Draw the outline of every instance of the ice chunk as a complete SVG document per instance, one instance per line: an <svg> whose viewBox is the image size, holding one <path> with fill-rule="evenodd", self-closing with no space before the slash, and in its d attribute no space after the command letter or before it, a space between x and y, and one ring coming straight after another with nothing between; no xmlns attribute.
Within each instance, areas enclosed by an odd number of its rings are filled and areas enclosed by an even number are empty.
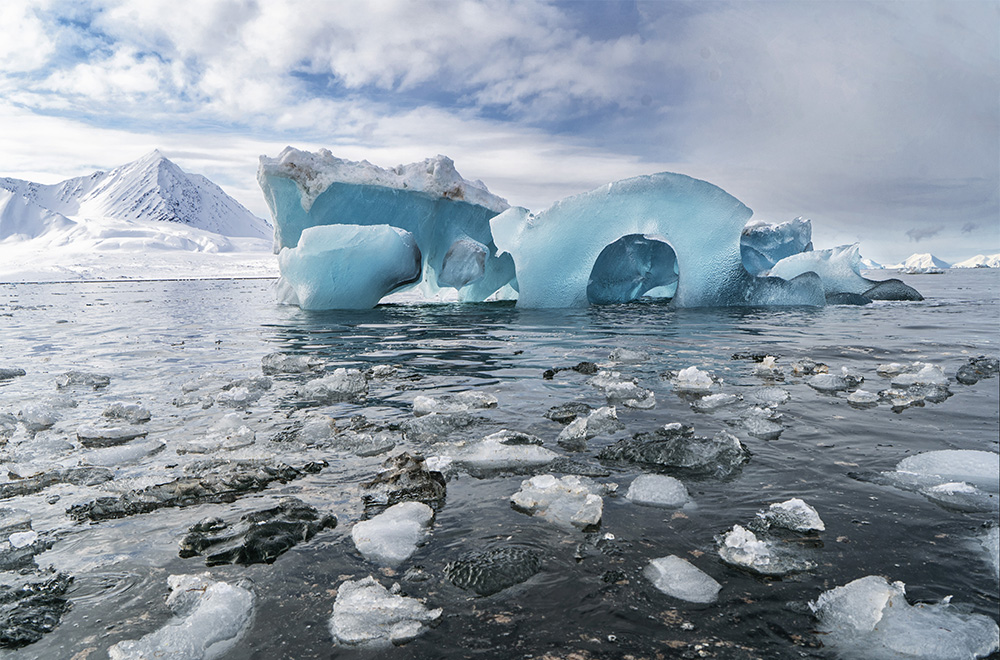
<svg viewBox="0 0 1000 660"><path fill-rule="evenodd" d="M245 408L259 400L272 386L271 379L266 377L258 377L254 378L240 378L234 379L222 386L222 391L215 395L214 401L221 406L240 409Z"/></svg>
<svg viewBox="0 0 1000 660"><path fill-rule="evenodd" d="M42 404L29 404L20 410L18 414L18 419L26 428L30 432L37 432L51 427L57 423L61 417L60 413L52 407Z"/></svg>
<svg viewBox="0 0 1000 660"><path fill-rule="evenodd" d="M906 601L904 584L900 582L890 583L880 576L867 576L821 594L810 606L819 620L826 639L846 656L878 660L917 658L929 660L971 659L984 657L997 650L1000 643L1000 628L987 616L962 613L948 603L949 598L940 603L911 605Z"/></svg>
<svg viewBox="0 0 1000 660"><path fill-rule="evenodd" d="M950 482L924 488L919 491L931 501L945 508L965 512L983 512L992 511L1000 507L1000 499L995 494L987 493L966 482Z"/></svg>
<svg viewBox="0 0 1000 660"><path fill-rule="evenodd" d="M292 355L283 353L272 353L264 356L261 361L263 374L268 375L283 373L307 373L321 366L323 361L313 356Z"/></svg>
<svg viewBox="0 0 1000 660"><path fill-rule="evenodd" d="M581 402L570 402L552 407L545 413L545 417L560 424L568 424L582 415L587 415L592 411L592 407L588 404Z"/></svg>
<svg viewBox="0 0 1000 660"><path fill-rule="evenodd" d="M971 385L985 378L991 378L1000 373L1000 359L983 356L973 358L969 358L968 363L959 368L956 374L956 380L961 383L967 385Z"/></svg>
<svg viewBox="0 0 1000 660"><path fill-rule="evenodd" d="M218 518L211 518L203 520L190 528L188 533L180 542L180 556L184 558L199 555L206 555L206 566L235 563L245 565L257 563L273 563L278 557L297 544L309 540L320 531L337 526L337 519L331 515L322 515L314 508L293 497L281 499L277 506L243 515L238 523L231 525Z"/></svg>
<svg viewBox="0 0 1000 660"><path fill-rule="evenodd" d="M383 470L372 479L361 484L362 498L366 506L385 506L407 501L418 501L434 506L440 506L446 497L446 485L444 477L440 473L428 470L422 458L406 452L386 459L383 463Z"/></svg>
<svg viewBox="0 0 1000 660"><path fill-rule="evenodd" d="M845 391L849 389L849 383L841 374L821 373L811 376L807 382L810 387L822 392L832 392Z"/></svg>
<svg viewBox="0 0 1000 660"><path fill-rule="evenodd" d="M774 225L752 220L742 230L740 242L742 263L748 272L758 276L763 275L781 259L813 249L811 238L811 223L809 219L799 217L791 221Z"/></svg>
<svg viewBox="0 0 1000 660"><path fill-rule="evenodd" d="M709 474L723 479L736 473L742 464L749 460L750 453L736 437L722 430L712 438L693 436L693 428L675 424L669 424L651 433L639 433L630 438L625 438L602 450L597 456L603 460L626 461L647 465L678 469L699 475Z"/></svg>
<svg viewBox="0 0 1000 660"><path fill-rule="evenodd" d="M609 354L609 359L617 363L630 364L636 364L648 361L650 357L649 353L639 350L620 347L615 349Z"/></svg>
<svg viewBox="0 0 1000 660"><path fill-rule="evenodd" d="M535 216L522 208L511 208L489 221L498 249L511 255L517 266L518 305L522 307L585 307L591 300L625 302L653 289L673 288L673 275L678 275L672 304L683 307L767 304L824 304L821 282L814 275L789 284L777 278L752 278L743 267L740 251L740 233L752 212L736 199L710 183L678 174L665 172L616 182L587 193L569 197ZM605 251L626 257L619 263Z"/></svg>
<svg viewBox="0 0 1000 660"><path fill-rule="evenodd" d="M360 580L343 582L338 588L329 627L334 642L350 646L383 647L403 644L416 638L426 630L428 625L435 625L442 617L443 609L429 609L419 600L390 593L372 577L368 576Z"/></svg>
<svg viewBox="0 0 1000 660"><path fill-rule="evenodd" d="M309 381L299 388L298 395L304 399L317 401L321 403L329 403L338 401L362 399L368 395L368 380L359 369L338 368L330 375Z"/></svg>
<svg viewBox="0 0 1000 660"><path fill-rule="evenodd" d="M532 551L514 546L504 546L481 552L470 553L446 565L444 571L447 578L459 588L475 591L479 595L488 596L525 581L538 572L540 565L539 557Z"/></svg>
<svg viewBox="0 0 1000 660"><path fill-rule="evenodd" d="M897 472L910 473L932 478L940 483L953 482L967 482L989 492L997 493L1000 489L1000 454L975 450L941 450L923 453L905 458L898 463L896 468Z"/></svg>
<svg viewBox="0 0 1000 660"><path fill-rule="evenodd" d="M683 483L675 478L664 475L652 474L643 474L634 479L626 494L626 498L636 504L647 506L673 508L684 506L689 500L689 494Z"/></svg>
<svg viewBox="0 0 1000 660"><path fill-rule="evenodd" d="M700 370L695 366L690 366L679 371L672 381L675 390L682 392L700 393L709 391L716 385L710 373Z"/></svg>
<svg viewBox="0 0 1000 660"><path fill-rule="evenodd" d="M857 407L868 407L877 405L879 401L879 397L877 394L860 389L859 389L847 395L847 399L850 404Z"/></svg>
<svg viewBox="0 0 1000 660"><path fill-rule="evenodd" d="M654 393L650 390L640 387L634 379L626 379L618 372L600 371L586 382L602 391L610 403L619 403L628 407L639 409L649 409L655 407L656 402Z"/></svg>
<svg viewBox="0 0 1000 660"><path fill-rule="evenodd" d="M773 356L765 356L754 368L754 375L767 380L783 380L783 373L781 369L776 363L777 358Z"/></svg>
<svg viewBox="0 0 1000 660"><path fill-rule="evenodd" d="M547 474L533 477L522 482L520 490L509 498L513 507L530 515L539 516L561 527L583 529L599 525L603 510L603 500L601 496L605 489L589 479L573 475L568 475L560 478Z"/></svg>
<svg viewBox="0 0 1000 660"><path fill-rule="evenodd" d="M233 450L248 446L255 442L256 436L254 430L245 424L243 418L237 413L229 413L217 421L212 427L210 431L203 436L191 438L186 444L178 448L178 453L208 453L220 450Z"/></svg>
<svg viewBox="0 0 1000 660"><path fill-rule="evenodd" d="M865 278L860 273L862 266L859 251L859 244L855 243L830 249L807 252L789 256L779 261L770 269L769 274L774 277L790 280L807 272L817 273L822 281L824 292L828 296L842 293L859 295L870 300L923 300L922 296L912 288L898 280L876 281Z"/></svg>
<svg viewBox="0 0 1000 660"><path fill-rule="evenodd" d="M758 518L765 528L778 527L797 532L825 531L825 526L816 509L798 498L793 498L783 502L771 504L768 509L757 513Z"/></svg>
<svg viewBox="0 0 1000 660"><path fill-rule="evenodd" d="M541 446L541 440L533 436L506 430L502 430L488 436L481 441L474 443L455 452L451 456L455 466L465 470L476 477L489 477L501 473L523 474L532 472L548 465L558 458L558 454Z"/></svg>
<svg viewBox="0 0 1000 660"><path fill-rule="evenodd" d="M110 377L106 375L88 372L78 371L70 371L61 375L56 378L56 384L57 388L62 389L76 387L86 387L96 390L106 388L110 383Z"/></svg>
<svg viewBox="0 0 1000 660"><path fill-rule="evenodd" d="M131 442L125 445L103 448L81 453L80 456L81 463L94 466L117 467L137 462L142 459L163 450L167 446L164 442L157 440L144 442Z"/></svg>
<svg viewBox="0 0 1000 660"><path fill-rule="evenodd" d="M903 373L892 377L891 382L893 387L908 388L917 385L946 385L949 381L942 368L935 365L927 364L921 366L920 370L913 373Z"/></svg>
<svg viewBox="0 0 1000 660"><path fill-rule="evenodd" d="M342 224L309 227L303 230L295 247L284 247L277 257L285 294L280 301L309 310L348 309L364 309L374 307L385 295L402 286L417 281L421 274L421 253L413 235L401 229L387 225L364 226Z"/></svg>
<svg viewBox="0 0 1000 660"><path fill-rule="evenodd" d="M22 368L0 367L0 381L5 381L26 375L26 371Z"/></svg>
<svg viewBox="0 0 1000 660"><path fill-rule="evenodd" d="M758 539L754 533L739 525L734 525L733 529L719 537L718 553L721 559L729 564L761 575L772 576L779 576L811 569L816 565L812 562L796 557L787 550L770 541Z"/></svg>
<svg viewBox="0 0 1000 660"><path fill-rule="evenodd" d="M667 595L689 602L704 604L715 602L721 586L717 581L684 559L673 555L653 559L643 571L644 576L651 581L656 588Z"/></svg>
<svg viewBox="0 0 1000 660"><path fill-rule="evenodd" d="M691 407L698 412L710 412L739 403L741 400L740 396L726 393L718 393L698 398L691 403Z"/></svg>
<svg viewBox="0 0 1000 660"><path fill-rule="evenodd" d="M108 650L111 660L141 660L154 657L175 660L211 660L225 655L238 641L248 627L253 615L254 594L246 589L213 579L208 572L197 575L173 575L167 578L172 593L167 597L167 604L176 615L175 619L162 628L139 639L119 642Z"/></svg>
<svg viewBox="0 0 1000 660"><path fill-rule="evenodd" d="M751 391L746 397L749 401L769 407L785 403L790 399L790 395L788 391L779 387L759 387Z"/></svg>
<svg viewBox="0 0 1000 660"><path fill-rule="evenodd" d="M115 419L122 419L134 424L145 422L151 420L151 414L149 410L141 405L117 402L112 404L103 411L103 416Z"/></svg>
<svg viewBox="0 0 1000 660"><path fill-rule="evenodd" d="M466 391L453 395L447 395L439 397L434 397L419 395L414 398L413 405L414 416L421 416L433 413L447 413L462 412L477 409L487 409L496 408L498 404L497 398L489 393L474 391Z"/></svg>
<svg viewBox="0 0 1000 660"><path fill-rule="evenodd" d="M344 255L350 267L383 280L382 269L398 270L403 250L394 250L395 258L380 254L369 241L376 235L367 229L387 223L409 235L413 247L408 254L419 260L415 274L426 297L433 295L439 286L458 286L461 300L483 300L515 279L511 256L497 256L488 220L508 206L505 201L491 194L481 182L468 182L456 173L453 161L443 156L388 170L364 162L356 163L336 158L326 149L313 154L288 147L275 159L261 157L258 179L275 221L275 251L302 245L301 236L312 227L355 225L359 240ZM374 298L374 287L363 277L352 277L348 283ZM322 286L323 282L309 283L310 275L319 276L320 272L303 272L303 286ZM369 264L361 255L372 254ZM345 289L344 302L352 302Z"/></svg>
<svg viewBox="0 0 1000 660"><path fill-rule="evenodd" d="M148 431L137 426L115 427L88 425L82 425L77 430L77 439L87 448L99 448L117 446L137 438L145 437Z"/></svg>
<svg viewBox="0 0 1000 660"><path fill-rule="evenodd" d="M581 451L585 449L588 440L604 433L613 433L626 427L618 419L615 407L602 407L593 411L586 417L578 417L567 425L560 433L556 440L559 445L574 451Z"/></svg>
<svg viewBox="0 0 1000 660"><path fill-rule="evenodd" d="M780 422L782 415L771 408L754 406L747 410L742 416L739 421L750 435L765 440L773 440L778 438L785 429Z"/></svg>
<svg viewBox="0 0 1000 660"><path fill-rule="evenodd" d="M411 501L395 504L369 520L356 523L352 529L351 535L357 549L367 560L377 564L393 567L397 566L410 557L427 535L429 527L434 516L433 510L425 504Z"/></svg>

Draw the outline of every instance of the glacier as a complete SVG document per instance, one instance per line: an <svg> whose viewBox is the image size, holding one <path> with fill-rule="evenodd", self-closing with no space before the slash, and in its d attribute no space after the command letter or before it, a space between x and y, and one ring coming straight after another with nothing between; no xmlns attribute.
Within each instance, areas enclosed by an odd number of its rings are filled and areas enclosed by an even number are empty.
<svg viewBox="0 0 1000 660"><path fill-rule="evenodd" d="M863 278L856 246L814 252L809 219L800 218L776 225L748 221L753 212L735 197L711 183L669 171L625 179L562 200L536 214L523 207L511 207L479 181L468 181L459 175L452 160L442 156L388 169L335 157L328 149L312 152L286 147L275 159L261 155L257 178L273 217L274 243L282 278L276 288L279 301L311 310L372 307L388 294L415 288L424 299L439 297L449 288L460 302L515 297L520 308L566 308L631 302L643 298L668 299L674 307L802 305L822 306L830 302L868 302L872 299L921 299L915 291L895 279L881 283Z"/></svg>

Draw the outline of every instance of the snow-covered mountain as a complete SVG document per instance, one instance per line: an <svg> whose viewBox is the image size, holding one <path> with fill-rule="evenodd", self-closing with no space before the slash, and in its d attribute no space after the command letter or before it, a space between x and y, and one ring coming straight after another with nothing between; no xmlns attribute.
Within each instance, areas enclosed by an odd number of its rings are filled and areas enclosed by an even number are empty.
<svg viewBox="0 0 1000 660"><path fill-rule="evenodd" d="M901 263L888 266L885 268L898 269L911 273L925 273L940 272L946 269L950 268L950 264L936 257L929 253L915 253Z"/></svg>
<svg viewBox="0 0 1000 660"><path fill-rule="evenodd" d="M984 255L980 254L956 263L952 265L952 268L1000 268L1000 253L991 255Z"/></svg>
<svg viewBox="0 0 1000 660"><path fill-rule="evenodd" d="M0 178L0 281L12 281L93 278L203 277L245 275L273 275L277 270L271 250L272 228L202 175L186 173L156 150L140 159L107 172L99 172L49 185L10 178Z"/></svg>
<svg viewBox="0 0 1000 660"><path fill-rule="evenodd" d="M140 159L106 172L99 171L87 176L70 179L57 184L45 185L16 179L0 178L0 187L20 195L41 207L65 216L87 218L113 218L118 220L175 222L229 237L267 238L273 233L267 223L253 214L204 176L185 172L155 149Z"/></svg>

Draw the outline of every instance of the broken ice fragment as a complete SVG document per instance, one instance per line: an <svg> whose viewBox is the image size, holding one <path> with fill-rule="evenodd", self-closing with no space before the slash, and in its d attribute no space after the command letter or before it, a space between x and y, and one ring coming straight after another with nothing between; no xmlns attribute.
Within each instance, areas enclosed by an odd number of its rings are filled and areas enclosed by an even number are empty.
<svg viewBox="0 0 1000 660"><path fill-rule="evenodd" d="M410 501L396 504L370 519L356 523L352 529L351 536L356 548L368 561L385 566L396 567L411 556L427 535L429 527L434 516L433 509L423 503Z"/></svg>
<svg viewBox="0 0 1000 660"><path fill-rule="evenodd" d="M569 475L560 478L547 474L533 477L522 482L520 490L509 498L514 508L530 515L541 517L561 527L583 529L600 524L603 509L603 500L601 495L606 489L587 478Z"/></svg>
<svg viewBox="0 0 1000 660"><path fill-rule="evenodd" d="M104 410L103 417L122 419L134 424L148 421L152 418L150 411L144 407L137 404L129 404L118 402L112 404Z"/></svg>
<svg viewBox="0 0 1000 660"><path fill-rule="evenodd" d="M820 373L812 376L806 383L811 387L822 392L832 392L845 391L849 389L849 385L846 379L840 375L828 373Z"/></svg>
<svg viewBox="0 0 1000 660"><path fill-rule="evenodd" d="M902 582L889 583L884 577L867 576L823 593L810 606L818 619L827 640L845 656L878 660L902 658L917 658L927 660L970 660L987 656L1000 648L1000 628L987 616L962 613L949 603L950 597L939 603L910 605L905 598L905 588Z"/></svg>
<svg viewBox="0 0 1000 660"><path fill-rule="evenodd" d="M693 428L675 424L669 424L651 433L639 433L630 438L624 438L599 452L598 457L603 460L624 461L668 468L675 468L699 475L712 475L723 479L736 473L742 464L749 460L750 453L736 437L722 430L712 438L693 436Z"/></svg>
<svg viewBox="0 0 1000 660"><path fill-rule="evenodd" d="M679 371L672 381L675 391L695 393L707 392L711 390L715 384L710 373L699 370L696 366L691 366Z"/></svg>
<svg viewBox="0 0 1000 660"><path fill-rule="evenodd" d="M541 562L535 553L527 549L511 546L504 546L481 552L470 553L448 563L444 569L445 576L459 588L473 591L482 596L488 596L525 581L538 572Z"/></svg>
<svg viewBox="0 0 1000 660"><path fill-rule="evenodd" d="M644 576L660 591L673 597L689 602L703 604L715 602L721 587L719 583L708 575L682 558L672 555L651 560L649 564L643 571Z"/></svg>
<svg viewBox="0 0 1000 660"><path fill-rule="evenodd" d="M914 373L904 373L892 376L891 382L893 387L903 388L907 388L917 385L947 385L948 379L942 368L936 365L926 364L918 371Z"/></svg>
<svg viewBox="0 0 1000 660"><path fill-rule="evenodd" d="M650 474L643 474L634 479L626 494L626 498L636 504L646 506L675 508L683 506L689 501L689 494L683 483L675 478L664 475Z"/></svg>
<svg viewBox="0 0 1000 660"><path fill-rule="evenodd" d="M77 430L77 439L87 448L99 448L117 446L138 438L145 437L148 432L144 429L135 426L121 427L106 427L90 425L82 425Z"/></svg>
<svg viewBox="0 0 1000 660"><path fill-rule="evenodd" d="M507 430L502 430L452 453L450 457L456 467L463 469L476 477L490 477L502 473L524 474L533 472L548 465L558 458L558 454L541 446L541 440L535 437Z"/></svg>
<svg viewBox="0 0 1000 660"><path fill-rule="evenodd" d="M360 580L346 581L339 585L332 615L329 621L329 629L335 643L351 646L368 646L375 647L404 644L416 638L426 630L428 625L435 625L442 615L443 609L429 609L420 600L393 594L369 576Z"/></svg>
<svg viewBox="0 0 1000 660"><path fill-rule="evenodd" d="M432 413L449 413L462 412L477 409L485 409L496 408L498 403L496 397L488 393L473 391L466 391L453 395L447 395L439 397L434 397L419 395L414 398L413 405L413 414L418 417Z"/></svg>
<svg viewBox="0 0 1000 660"><path fill-rule="evenodd" d="M299 388L298 395L304 399L317 401L323 403L361 399L368 395L368 380L360 370L342 368L338 368L330 375L309 381Z"/></svg>
<svg viewBox="0 0 1000 660"><path fill-rule="evenodd" d="M273 353L263 356L261 362L262 366L262 370L265 375L280 374L290 374L307 373L321 366L323 361L315 357L311 356L292 355L281 353Z"/></svg>
<svg viewBox="0 0 1000 660"><path fill-rule="evenodd" d="M610 403L619 403L628 407L639 409L649 409L655 407L655 394L650 390L640 387L634 379L626 379L618 372L600 371L586 382L591 385L601 390L605 395Z"/></svg>
<svg viewBox="0 0 1000 660"><path fill-rule="evenodd" d="M17 576L8 584L0 585L0 648L18 649L38 641L44 635L53 631L59 624L63 615L70 609L70 602L66 594L73 581L73 577L60 573L53 574Z"/></svg>
<svg viewBox="0 0 1000 660"><path fill-rule="evenodd" d="M94 373L78 371L70 371L61 375L56 378L56 382L57 388L62 389L74 387L88 387L95 390L106 388L110 383L110 377L106 375Z"/></svg>
<svg viewBox="0 0 1000 660"><path fill-rule="evenodd" d="M764 528L778 527L797 532L825 531L825 526L816 509L799 498L793 498L783 502L771 504L768 509L758 512L757 516Z"/></svg>
<svg viewBox="0 0 1000 660"><path fill-rule="evenodd" d="M847 401L853 406L861 408L866 407L871 407L877 405L880 399L877 394L859 389L851 393L847 397Z"/></svg>
<svg viewBox="0 0 1000 660"><path fill-rule="evenodd" d="M433 507L439 507L444 501L446 494L446 481L440 473L428 470L422 457L416 456L407 452L386 459L383 463L383 470L372 479L361 484L362 497L366 507L379 506L387 506L406 501L416 501L423 502Z"/></svg>
<svg viewBox="0 0 1000 660"><path fill-rule="evenodd" d="M708 395L692 401L691 407L698 412L711 412L737 403L742 399L737 395L722 393Z"/></svg>
<svg viewBox="0 0 1000 660"><path fill-rule="evenodd" d="M556 440L559 445L572 451L583 451L586 447L587 440L606 433L613 433L626 427L618 419L616 410L614 406L599 408L589 413L588 417L578 417L568 424L560 433Z"/></svg>
<svg viewBox="0 0 1000 660"><path fill-rule="evenodd" d="M253 593L245 588L214 580L208 572L197 575L172 575L167 578L171 591L166 602L176 617L165 626L136 640L120 641L108 650L111 660L143 660L147 658L165 658L175 660L209 660L223 656L236 644L249 626L253 613L255 597Z"/></svg>
<svg viewBox="0 0 1000 660"><path fill-rule="evenodd" d="M731 565L765 576L780 576L795 572L805 571L815 567L814 563L795 556L790 551L767 540L761 540L752 532L739 525L735 525L730 531L719 537L718 552L721 559Z"/></svg>

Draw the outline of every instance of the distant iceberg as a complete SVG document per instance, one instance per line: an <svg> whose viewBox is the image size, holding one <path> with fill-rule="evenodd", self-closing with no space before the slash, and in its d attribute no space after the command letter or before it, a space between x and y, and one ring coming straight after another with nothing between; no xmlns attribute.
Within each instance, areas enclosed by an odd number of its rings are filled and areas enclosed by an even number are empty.
<svg viewBox="0 0 1000 660"><path fill-rule="evenodd" d="M459 301L481 301L491 297L516 297L519 308L559 308L632 302L641 298L669 299L675 307L825 305L830 295L851 294L853 301L879 283L861 277L857 250L833 260L828 252L812 252L811 221L800 218L778 225L746 224L752 213L742 202L711 183L667 171L618 181L563 200L536 214L493 195L482 182L462 179L451 160L443 156L389 169L336 158L326 149L314 154L288 147L276 158L261 157L258 179L274 219L274 245L282 275L277 288L280 301L310 309L371 307L387 294L415 287L425 299L440 296L443 289L454 289ZM919 299L919 294L900 282L889 281L890 299ZM780 264L799 257L802 262L796 270Z"/></svg>
<svg viewBox="0 0 1000 660"><path fill-rule="evenodd" d="M951 265L929 253L915 253L901 263L885 267L891 269L897 269L906 274L943 274Z"/></svg>
<svg viewBox="0 0 1000 660"><path fill-rule="evenodd" d="M1000 253L991 255L984 255L980 254L953 264L951 267L960 269L969 268L1000 268Z"/></svg>

